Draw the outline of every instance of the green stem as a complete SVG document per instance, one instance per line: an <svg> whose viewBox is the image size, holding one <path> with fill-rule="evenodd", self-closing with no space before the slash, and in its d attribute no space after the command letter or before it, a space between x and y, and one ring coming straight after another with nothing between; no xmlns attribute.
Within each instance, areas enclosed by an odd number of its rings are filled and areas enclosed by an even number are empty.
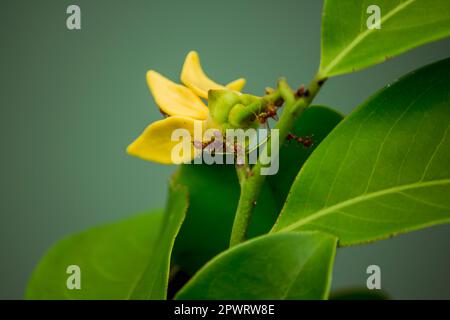
<svg viewBox="0 0 450 320"><path fill-rule="evenodd" d="M239 183L242 189L244 182L245 182L247 173L249 169L247 164L243 164L245 165L236 165L236 170L238 178Z"/></svg>
<svg viewBox="0 0 450 320"><path fill-rule="evenodd" d="M238 171L238 175L241 187L240 197L234 220L230 241L230 247L234 246L245 241L248 228L250 223L253 210L257 203L258 197L265 179L265 175L261 175L262 164L259 160L253 167L250 172L243 175L243 171ZM289 132L292 128L299 117L310 104L319 91L325 79L320 79L316 77L310 84L302 97L296 98L284 79L279 82L279 91L285 102L285 106L282 115L274 128L279 130L280 147L285 140ZM271 142L270 138L264 147L270 149ZM276 154L271 156L278 156L279 150L275 150Z"/></svg>

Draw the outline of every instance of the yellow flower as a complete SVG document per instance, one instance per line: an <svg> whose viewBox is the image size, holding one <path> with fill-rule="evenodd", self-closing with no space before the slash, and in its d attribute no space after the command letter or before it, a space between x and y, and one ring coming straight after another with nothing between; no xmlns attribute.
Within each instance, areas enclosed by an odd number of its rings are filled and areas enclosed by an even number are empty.
<svg viewBox="0 0 450 320"><path fill-rule="evenodd" d="M171 139L172 132L176 129L182 128L188 130L193 138L194 134L194 122L199 120L204 127L209 115L209 110L201 98L208 99L208 90L222 90L227 89L236 91L240 91L244 86L246 81L242 78L234 81L224 86L216 83L208 78L202 69L198 54L194 51L190 51L187 56L184 63L181 74L181 81L184 85L177 84L164 77L160 74L152 70L148 71L146 76L147 82L157 104L162 112L169 116L165 119L157 121L149 125L144 131L133 143L128 146L127 151L129 154L146 160L166 164L172 164L171 152L173 147L179 143Z"/></svg>

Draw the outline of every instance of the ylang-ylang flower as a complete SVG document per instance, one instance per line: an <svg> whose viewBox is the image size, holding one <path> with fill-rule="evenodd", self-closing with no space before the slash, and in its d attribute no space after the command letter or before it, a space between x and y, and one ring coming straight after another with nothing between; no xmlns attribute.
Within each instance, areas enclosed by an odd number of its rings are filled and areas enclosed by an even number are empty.
<svg viewBox="0 0 450 320"><path fill-rule="evenodd" d="M173 163L171 154L173 148L178 142L171 139L173 131L180 128L188 130L194 137L194 124L200 124L204 129L216 127L220 129L227 124L228 114L231 108L243 99L251 100L248 95L243 96L239 94L245 84L246 80L241 78L224 86L216 83L207 77L201 66L198 54L192 50L186 57L181 74L181 81L184 85L175 83L153 70L148 71L146 77L148 85L159 108L168 117L162 120L156 121L149 125L139 137L127 147L127 152L132 155L147 160L165 164ZM208 100L208 97L216 102L217 108L208 108L202 99ZM192 148L196 148L193 143Z"/></svg>

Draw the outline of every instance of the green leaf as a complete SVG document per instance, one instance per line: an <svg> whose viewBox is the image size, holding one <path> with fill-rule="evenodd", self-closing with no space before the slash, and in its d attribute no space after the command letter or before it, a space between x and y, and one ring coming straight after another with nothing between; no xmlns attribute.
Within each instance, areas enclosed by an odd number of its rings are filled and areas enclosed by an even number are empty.
<svg viewBox="0 0 450 320"><path fill-rule="evenodd" d="M331 236L317 232L286 232L259 237L236 246L229 250L222 253L206 264L177 294L176 299L327 299L331 280L331 275L336 245L336 239Z"/></svg>
<svg viewBox="0 0 450 320"><path fill-rule="evenodd" d="M69 237L60 241L50 249L37 266L30 280L25 298L33 299L166 299L169 267L172 246L187 209L187 188L172 183L170 187L170 194L165 214L157 213L141 215L127 220L91 229ZM70 275L65 272L69 265L78 265L81 272L81 290L67 290L66 281Z"/></svg>
<svg viewBox="0 0 450 320"><path fill-rule="evenodd" d="M304 163L313 151L321 142L343 118L341 114L325 106L312 106L307 108L295 124L291 132L298 137L312 137L313 144L309 147L305 147L301 144L295 141L286 141L280 149L280 159L279 170L277 174L272 176L268 176L268 182L277 201L278 206L281 209L285 201L291 186L298 172Z"/></svg>
<svg viewBox="0 0 450 320"><path fill-rule="evenodd" d="M170 264L173 246L178 233L184 220L188 205L188 196L187 187L177 184L173 179L170 184L169 193L169 197L167 203L166 210L159 235L154 245L153 253L144 272L140 276L139 280L136 282L130 297L132 299L167 299L167 293Z"/></svg>
<svg viewBox="0 0 450 320"><path fill-rule="evenodd" d="M338 236L340 245L350 245L379 239L433 225L450 221L450 138L449 134L450 120L450 58L414 72L382 90L343 120L318 147L305 164L296 179L273 231L310 230L320 230Z"/></svg>
<svg viewBox="0 0 450 320"><path fill-rule="evenodd" d="M322 26L322 52L320 70L320 77L327 77L352 72L384 61L389 58L426 43L444 38L450 35L450 1L446 0L348 0L342 1L326 0L324 4ZM367 8L371 5L378 5L381 10L381 29L368 29L367 20L373 13L367 13Z"/></svg>
<svg viewBox="0 0 450 320"><path fill-rule="evenodd" d="M389 300L390 298L384 291L380 290L370 290L366 288L356 288L354 289L347 289L334 292L330 293L330 300Z"/></svg>
<svg viewBox="0 0 450 320"><path fill-rule="evenodd" d="M26 299L127 299L131 294L132 287L149 262L153 246L163 217L161 211L139 215L126 220L94 228L68 237L55 244L41 260L31 276L26 293ZM80 266L81 276L81 290L69 290L65 284L70 274L66 273L67 268L72 265Z"/></svg>
<svg viewBox="0 0 450 320"><path fill-rule="evenodd" d="M189 208L184 222L176 241L173 253L174 263L187 273L192 275L205 263L220 252L228 248L231 230L239 197L239 186L234 166L228 165L182 165L176 179L177 183L187 186L189 193ZM254 212L252 222L249 229L249 236L252 237L269 231L275 220L279 211L268 186L265 186Z"/></svg>

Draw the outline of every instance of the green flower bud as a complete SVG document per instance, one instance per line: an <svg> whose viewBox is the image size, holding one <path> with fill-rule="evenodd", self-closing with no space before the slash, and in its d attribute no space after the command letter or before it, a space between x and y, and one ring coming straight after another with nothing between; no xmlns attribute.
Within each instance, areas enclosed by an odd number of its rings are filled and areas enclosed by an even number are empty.
<svg viewBox="0 0 450 320"><path fill-rule="evenodd" d="M209 118L216 124L221 126L222 125L228 123L228 115L233 106L240 102L240 95L234 91L228 90L210 90L208 96Z"/></svg>
<svg viewBox="0 0 450 320"><path fill-rule="evenodd" d="M251 127L254 123L256 119L258 114L262 112L262 104L261 100L257 100L247 105L241 104L237 104L231 109L228 118L228 123L234 127L241 128L246 128Z"/></svg>
<svg viewBox="0 0 450 320"><path fill-rule="evenodd" d="M262 98L248 94L240 94L230 90L210 90L208 98L209 106L208 104L209 110L208 127L214 127L223 130L230 128L246 128L258 126L257 120L256 122L257 115L263 112L263 102Z"/></svg>

